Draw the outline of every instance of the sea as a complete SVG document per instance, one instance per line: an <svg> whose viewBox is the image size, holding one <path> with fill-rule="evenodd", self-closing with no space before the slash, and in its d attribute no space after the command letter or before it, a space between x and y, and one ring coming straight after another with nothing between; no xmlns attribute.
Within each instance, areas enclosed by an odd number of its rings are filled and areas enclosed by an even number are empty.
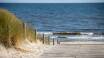
<svg viewBox="0 0 104 58"><path fill-rule="evenodd" d="M37 29L37 31L42 32L104 32L104 3L0 3L0 8L3 8L8 10L17 16L18 18L34 28L35 29Z"/></svg>

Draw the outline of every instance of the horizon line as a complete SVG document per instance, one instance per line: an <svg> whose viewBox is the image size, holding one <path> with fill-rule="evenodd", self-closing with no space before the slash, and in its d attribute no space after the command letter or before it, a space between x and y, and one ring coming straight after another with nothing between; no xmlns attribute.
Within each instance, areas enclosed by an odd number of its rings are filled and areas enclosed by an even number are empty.
<svg viewBox="0 0 104 58"><path fill-rule="evenodd" d="M64 3L104 3L104 2L61 2ZM62 3L60 2L28 2L31 3ZM1 3L29 3L27 2L0 2Z"/></svg>

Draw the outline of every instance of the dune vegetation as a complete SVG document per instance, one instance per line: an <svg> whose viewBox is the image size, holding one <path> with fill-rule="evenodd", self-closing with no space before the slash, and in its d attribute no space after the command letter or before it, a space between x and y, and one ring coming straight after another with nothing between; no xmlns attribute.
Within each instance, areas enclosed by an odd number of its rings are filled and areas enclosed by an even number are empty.
<svg viewBox="0 0 104 58"><path fill-rule="evenodd" d="M36 36L36 31L35 31L31 28L28 26L24 27L24 25L23 21L22 21L18 18L12 13L11 14L8 10L2 9L0 9L0 44L1 44L8 48L11 47L19 47L23 41L27 40L31 42L36 42L37 41Z"/></svg>
<svg viewBox="0 0 104 58"><path fill-rule="evenodd" d="M42 42L43 42L42 38L43 39L40 35L37 34L36 29L33 28L27 24L22 21L20 20L22 19L17 18L14 14L5 9L1 9L0 7L0 58L38 58L38 56L40 56L43 52L45 50L49 48L49 46L45 45L44 46ZM43 40L46 41L46 39Z"/></svg>

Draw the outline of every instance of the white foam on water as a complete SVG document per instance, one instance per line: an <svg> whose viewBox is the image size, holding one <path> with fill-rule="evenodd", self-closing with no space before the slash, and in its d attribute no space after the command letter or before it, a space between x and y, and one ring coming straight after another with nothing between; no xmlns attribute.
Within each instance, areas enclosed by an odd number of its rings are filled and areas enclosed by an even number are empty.
<svg viewBox="0 0 104 58"><path fill-rule="evenodd" d="M81 35L94 35L94 33L90 32L80 32Z"/></svg>
<svg viewBox="0 0 104 58"><path fill-rule="evenodd" d="M70 38L81 39L104 39L104 36L91 36L85 35L82 35L78 36L69 36L66 38L72 39Z"/></svg>
<svg viewBox="0 0 104 58"><path fill-rule="evenodd" d="M46 35L50 34L53 34L53 32L36 32L39 34L48 34Z"/></svg>

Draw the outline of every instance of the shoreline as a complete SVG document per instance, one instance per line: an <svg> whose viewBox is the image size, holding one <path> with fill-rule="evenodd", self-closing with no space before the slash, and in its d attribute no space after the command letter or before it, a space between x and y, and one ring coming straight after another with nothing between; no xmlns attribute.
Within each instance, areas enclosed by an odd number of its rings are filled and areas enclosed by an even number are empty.
<svg viewBox="0 0 104 58"><path fill-rule="evenodd" d="M71 44L84 45L103 45L104 43L104 42L96 42L90 41L84 42L78 41L80 42L76 41L74 42L60 42L60 44L67 44L71 45Z"/></svg>

